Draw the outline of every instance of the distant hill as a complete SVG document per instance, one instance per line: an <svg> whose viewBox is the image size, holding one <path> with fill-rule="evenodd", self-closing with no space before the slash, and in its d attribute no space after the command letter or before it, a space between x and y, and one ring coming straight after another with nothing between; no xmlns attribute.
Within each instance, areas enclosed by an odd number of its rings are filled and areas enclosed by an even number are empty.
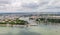
<svg viewBox="0 0 60 35"><path fill-rule="evenodd" d="M51 14L60 15L60 12L17 12L15 13L0 13L0 15L8 15L12 14L23 15L32 15L43 14Z"/></svg>

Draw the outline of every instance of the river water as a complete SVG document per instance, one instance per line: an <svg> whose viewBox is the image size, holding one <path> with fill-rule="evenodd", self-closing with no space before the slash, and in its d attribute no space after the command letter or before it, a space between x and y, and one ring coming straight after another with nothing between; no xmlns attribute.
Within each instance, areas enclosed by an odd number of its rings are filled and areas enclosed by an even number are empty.
<svg viewBox="0 0 60 35"><path fill-rule="evenodd" d="M37 26L24 27L0 27L0 35L60 35L60 28L59 24L57 25L50 25L52 24L49 25L41 24Z"/></svg>

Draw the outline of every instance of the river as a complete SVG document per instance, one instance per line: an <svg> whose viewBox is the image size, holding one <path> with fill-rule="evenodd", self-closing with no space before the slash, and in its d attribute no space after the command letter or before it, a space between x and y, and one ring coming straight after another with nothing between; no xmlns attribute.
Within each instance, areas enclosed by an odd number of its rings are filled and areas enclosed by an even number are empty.
<svg viewBox="0 0 60 35"><path fill-rule="evenodd" d="M47 25L41 24L37 26L25 27L0 27L0 35L60 35L60 26L58 25Z"/></svg>

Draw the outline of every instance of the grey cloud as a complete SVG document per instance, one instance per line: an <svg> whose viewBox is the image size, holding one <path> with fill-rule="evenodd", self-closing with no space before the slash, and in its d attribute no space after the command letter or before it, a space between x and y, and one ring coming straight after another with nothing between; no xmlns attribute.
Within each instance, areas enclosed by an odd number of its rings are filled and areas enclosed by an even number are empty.
<svg viewBox="0 0 60 35"><path fill-rule="evenodd" d="M60 6L49 6L51 7L47 7L46 9L60 9Z"/></svg>
<svg viewBox="0 0 60 35"><path fill-rule="evenodd" d="M0 0L0 4L10 4L11 3L10 0Z"/></svg>
<svg viewBox="0 0 60 35"><path fill-rule="evenodd" d="M42 6L48 4L50 2L43 2L38 5Z"/></svg>
<svg viewBox="0 0 60 35"><path fill-rule="evenodd" d="M0 4L9 4L9 2L5 1L0 1Z"/></svg>
<svg viewBox="0 0 60 35"><path fill-rule="evenodd" d="M39 12L48 11L46 12L53 11L60 11L60 4L59 6L60 2L59 4L60 1L58 0L52 0L54 1L48 0L40 0L42 1L38 0L40 2L38 2L34 3L36 2L31 2L32 0L31 1L27 0L29 1L25 0L21 1L22 0L12 0L14 1L10 0L0 0L0 10L9 11L27 11L31 12L36 11L34 12ZM23 3L23 1L24 1L24 2ZM36 0L36 1L37 1L37 0Z"/></svg>
<svg viewBox="0 0 60 35"><path fill-rule="evenodd" d="M25 3L21 5L23 6L21 7L28 8L34 9L38 7L39 7L39 5L35 3Z"/></svg>

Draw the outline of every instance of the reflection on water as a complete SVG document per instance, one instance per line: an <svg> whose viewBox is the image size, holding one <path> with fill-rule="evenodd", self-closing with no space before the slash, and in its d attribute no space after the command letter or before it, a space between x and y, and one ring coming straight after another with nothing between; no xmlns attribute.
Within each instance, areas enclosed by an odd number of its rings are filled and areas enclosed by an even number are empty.
<svg viewBox="0 0 60 35"><path fill-rule="evenodd" d="M19 28L21 27L0 27L0 35L60 35L60 26L56 25L47 25L41 24L38 26L25 27Z"/></svg>

